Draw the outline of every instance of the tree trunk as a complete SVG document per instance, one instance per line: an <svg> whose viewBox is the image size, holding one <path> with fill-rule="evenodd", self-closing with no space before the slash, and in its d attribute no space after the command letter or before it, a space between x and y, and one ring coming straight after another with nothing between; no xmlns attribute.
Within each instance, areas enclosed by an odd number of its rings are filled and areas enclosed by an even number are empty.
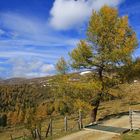
<svg viewBox="0 0 140 140"><path fill-rule="evenodd" d="M103 74L103 66L98 69L99 80L101 81L102 85L101 92L99 92L97 96L91 101L91 106L95 106L94 107L91 112L91 123L92 123L96 122L96 118L99 105L102 97L101 97L104 90Z"/></svg>
<svg viewBox="0 0 140 140"><path fill-rule="evenodd" d="M99 102L91 111L91 123L92 123L96 122L96 118L99 105Z"/></svg>

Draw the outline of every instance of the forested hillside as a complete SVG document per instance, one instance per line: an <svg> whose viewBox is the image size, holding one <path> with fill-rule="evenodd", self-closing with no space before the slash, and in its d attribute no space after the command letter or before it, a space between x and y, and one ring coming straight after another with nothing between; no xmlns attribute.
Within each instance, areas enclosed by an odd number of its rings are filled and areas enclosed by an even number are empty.
<svg viewBox="0 0 140 140"><path fill-rule="evenodd" d="M61 114L70 113L74 112L75 107L77 109L79 108L75 106L70 102L74 102L75 100L80 101L80 98L87 98L87 102L89 97L91 96L87 96L87 94L91 94L93 93L92 89L92 85L91 83L89 84L82 81L83 76L82 78L79 74L69 74L71 75L59 76L55 76L43 78L35 79L28 79L25 83L25 79L22 83L20 80L19 84L13 82L11 85L11 83L7 84L2 83L0 86L0 110L1 116L5 115L6 114L8 120L7 123L10 124L26 123L31 116L36 116L36 119L40 120L40 119L44 118L48 115L51 115L52 113L57 114ZM89 91L85 91L88 87L86 86L91 86L91 90L90 88ZM73 91L72 88L76 88ZM81 100L81 104L84 103ZM86 94L82 93L86 92ZM82 97L85 96L87 97Z"/></svg>
<svg viewBox="0 0 140 140"><path fill-rule="evenodd" d="M71 114L78 112L79 109L82 109L85 113L89 113L89 111L91 108L90 102L92 98L96 95L97 91L100 87L97 82L94 73L92 73L86 74L81 76L78 72L74 74L60 75L49 77L40 78L34 79L30 79L26 80L23 84L20 80L19 84L12 82L14 83L4 84L2 83L0 86L0 110L1 116L6 115L7 117L7 121L8 125L11 124L27 123L30 118L34 117L38 120L40 120L48 116L53 115L65 115L66 113ZM112 95L108 96L104 95L104 100L114 99L116 95Z"/></svg>
<svg viewBox="0 0 140 140"><path fill-rule="evenodd" d="M40 120L51 115L61 115L77 113L79 109L81 109L87 114L88 114L91 108L91 99L96 96L97 91L100 89L96 80L95 73L93 72L94 73L90 73L83 75L78 74L80 73L76 73L64 75L60 75L49 77L40 78L32 79L26 79L26 82L21 82L21 80L18 84L13 82L11 85L11 83L7 84L2 83L0 86L0 112L1 116L6 115L7 117L7 121L8 125L11 124L27 123L31 117L35 117L38 120ZM122 96L116 89L109 89L108 94L102 95L104 96L102 100L107 101L105 100L110 100L114 99L119 98Z"/></svg>

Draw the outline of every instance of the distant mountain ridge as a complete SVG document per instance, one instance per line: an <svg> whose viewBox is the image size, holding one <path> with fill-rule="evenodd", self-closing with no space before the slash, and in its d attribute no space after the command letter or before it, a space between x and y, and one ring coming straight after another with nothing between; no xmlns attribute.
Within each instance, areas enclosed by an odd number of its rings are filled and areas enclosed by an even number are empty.
<svg viewBox="0 0 140 140"><path fill-rule="evenodd" d="M54 77L58 75L54 75L52 76L41 77L33 78L29 78L31 79L27 78L17 77L6 79L4 79L0 78L0 84L12 85L13 84L32 84L37 83L35 84L39 83L38 84L46 82L50 79L52 78L56 78ZM84 71L82 72L70 73L67 75L75 75L76 77L79 76L87 75L93 72L89 71Z"/></svg>
<svg viewBox="0 0 140 140"><path fill-rule="evenodd" d="M8 79L0 79L0 84L18 84L22 82L27 81L27 79L25 78L12 78Z"/></svg>

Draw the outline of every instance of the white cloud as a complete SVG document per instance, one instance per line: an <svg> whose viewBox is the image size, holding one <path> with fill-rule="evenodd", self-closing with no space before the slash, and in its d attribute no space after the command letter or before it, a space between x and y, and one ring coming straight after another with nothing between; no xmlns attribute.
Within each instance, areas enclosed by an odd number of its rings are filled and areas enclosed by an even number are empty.
<svg viewBox="0 0 140 140"><path fill-rule="evenodd" d="M0 67L0 72L4 72L6 69L4 67Z"/></svg>
<svg viewBox="0 0 140 140"><path fill-rule="evenodd" d="M35 57L42 58L46 58L46 57L50 59L57 58L57 57L47 53L46 54L42 52L34 52L20 51L1 51L0 56L0 57L5 58L13 58L20 57L18 58L23 57Z"/></svg>
<svg viewBox="0 0 140 140"><path fill-rule="evenodd" d="M96 10L98 10L103 6L105 5L114 6L112 7L117 6L124 0L55 0L55 1L51 10L50 13L51 16L50 21L51 26L52 26L56 29L60 30L64 30L69 29L76 26L80 26L82 23L88 19L93 9Z"/></svg>
<svg viewBox="0 0 140 140"><path fill-rule="evenodd" d="M55 70L55 68L53 64L45 64L41 67L41 71L44 72L49 72L53 70Z"/></svg>
<svg viewBox="0 0 140 140"><path fill-rule="evenodd" d="M9 63L13 66L12 67L10 75L12 77L24 77L28 78L39 77L43 76L50 75L54 72L54 65L52 64L47 64L44 62L38 59L28 59L30 58L26 59L21 57L19 58L17 58L9 59Z"/></svg>
<svg viewBox="0 0 140 140"><path fill-rule="evenodd" d="M5 34L6 32L4 30L0 29L0 36Z"/></svg>
<svg viewBox="0 0 140 140"><path fill-rule="evenodd" d="M20 33L27 34L35 34L39 33L40 29L39 27L42 25L40 25L41 23L37 21L39 20L31 19L28 17L22 16L16 13L10 13L12 12L8 13L8 12L6 13L0 13L0 17L1 21L0 22L3 26L9 28L7 29L11 29Z"/></svg>
<svg viewBox="0 0 140 140"><path fill-rule="evenodd" d="M78 1L70 0L72 1L62 0L55 0L53 7L50 12L51 16L52 16L51 21L50 20L51 25L57 29L66 29L72 26L77 25L77 22L80 23L84 21L87 17L89 14L88 5L86 4L87 2L82 1Z"/></svg>
<svg viewBox="0 0 140 140"><path fill-rule="evenodd" d="M23 47L28 45L39 46L46 47L50 47L59 46L57 47L66 46L75 46L79 40L80 39L64 37L60 36L60 38L57 37L57 39L54 34L54 39L52 35L50 38L45 37L40 35L37 39L29 38L31 39L18 38L12 39L0 40L0 47L9 47L7 46L14 47Z"/></svg>
<svg viewBox="0 0 140 140"><path fill-rule="evenodd" d="M60 56L62 56L66 55L70 48L75 46L79 40L79 39L67 36L65 36L62 34L53 30L46 25L46 20L44 21L35 19L32 17L25 16L10 12L6 12L4 13L0 13L0 59L9 60L11 60L10 61L6 63L6 66L0 63L0 66L5 68L6 77L37 77L44 76L50 74L54 71L54 67L50 64L55 64L55 63ZM39 59L39 61L35 62L30 57ZM4 38L3 36L4 33ZM38 64L41 63L40 65ZM0 74L3 75L5 74Z"/></svg>
<svg viewBox="0 0 140 140"><path fill-rule="evenodd" d="M12 44L13 46L21 44L20 46L28 45L32 45L49 46L68 46L74 45L73 43L76 39L76 41L79 39L68 37L70 36L64 36L61 34L52 30L48 24L46 24L46 21L39 20L32 17L25 16L15 13L10 12L6 12L4 13L0 13L0 27L4 28L5 29L9 31L5 31L1 29L0 30L0 35L5 33L9 35L10 40L1 40L0 42L0 46L4 44L4 45L8 43L9 42L11 47ZM59 39L58 37L59 35Z"/></svg>

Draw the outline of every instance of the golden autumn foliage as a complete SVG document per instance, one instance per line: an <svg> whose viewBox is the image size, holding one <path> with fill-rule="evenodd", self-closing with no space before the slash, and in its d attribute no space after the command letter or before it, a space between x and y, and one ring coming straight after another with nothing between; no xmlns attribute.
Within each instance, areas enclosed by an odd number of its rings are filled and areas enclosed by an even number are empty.
<svg viewBox="0 0 140 140"><path fill-rule="evenodd" d="M87 68L97 72L96 74L97 74L98 79L102 84L102 88L107 89L107 86L113 85L111 83L112 80L114 84L119 82L116 80L116 82L113 80L116 79L118 67L120 68L120 67L129 63L132 61L132 54L133 52L136 48L138 44L136 34L130 26L128 21L128 17L126 16L120 17L117 9L106 6L104 6L98 12L94 11L93 12L91 17L89 23L87 30L87 36L86 40L81 40L77 46L70 54L70 55L72 62L72 67L80 69L81 68Z"/></svg>
<svg viewBox="0 0 140 140"><path fill-rule="evenodd" d="M64 58L62 57L61 57L56 64L56 66L55 66L57 71L58 71L59 74L66 74L66 73L68 70L68 65Z"/></svg>
<svg viewBox="0 0 140 140"><path fill-rule="evenodd" d="M98 108L103 95L108 92L109 88L111 88L119 83L118 79L119 75L118 70L120 70L122 66L132 61L132 54L138 45L136 34L132 28L129 24L127 16L120 17L117 9L111 7L105 6L98 11L93 11L93 12L90 18L87 30L87 37L85 40L81 40L75 49L70 53L71 61L71 65L73 68L82 69L89 69L95 72L97 78L96 80L100 82L101 87L99 91L98 92L97 97L93 99L91 105L95 107L92 111L92 122L96 121L96 117Z"/></svg>

